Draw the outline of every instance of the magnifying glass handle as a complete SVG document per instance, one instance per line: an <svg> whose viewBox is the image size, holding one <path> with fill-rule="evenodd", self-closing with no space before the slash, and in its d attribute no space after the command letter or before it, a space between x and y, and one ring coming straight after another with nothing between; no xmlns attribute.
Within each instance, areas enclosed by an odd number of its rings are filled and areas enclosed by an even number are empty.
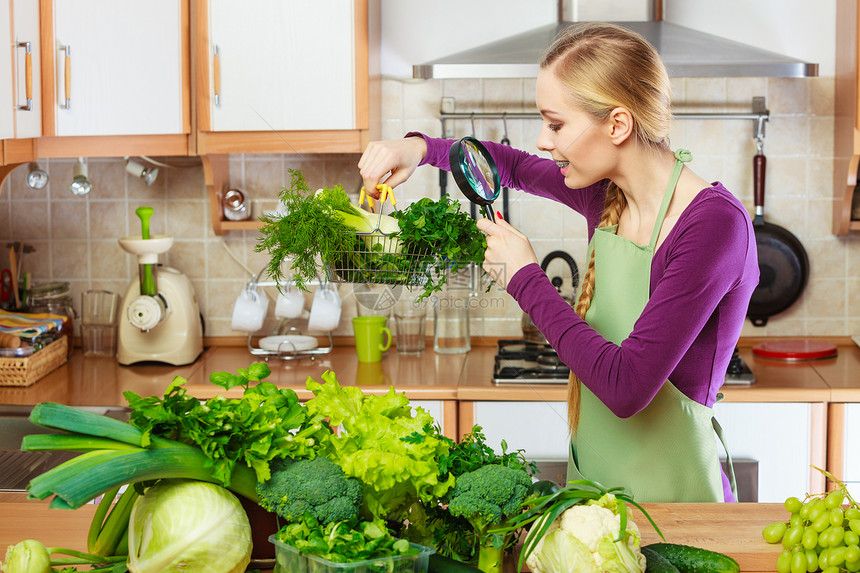
<svg viewBox="0 0 860 573"><path fill-rule="evenodd" d="M495 223L495 216L492 209L490 205L483 205L483 211L485 216L493 222Z"/></svg>

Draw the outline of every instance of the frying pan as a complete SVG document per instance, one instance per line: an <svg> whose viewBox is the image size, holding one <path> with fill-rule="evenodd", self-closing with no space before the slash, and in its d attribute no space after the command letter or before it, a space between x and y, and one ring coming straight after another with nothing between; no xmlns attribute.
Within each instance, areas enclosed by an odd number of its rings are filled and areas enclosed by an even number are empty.
<svg viewBox="0 0 860 573"><path fill-rule="evenodd" d="M808 282L809 268L808 256L802 244L794 235L784 228L764 221L765 173L766 159L762 151L762 145L758 141L756 154L753 159L755 213L753 224L757 248L760 277L759 283L752 295L747 314L754 326L765 326L770 317L786 310L796 302Z"/></svg>

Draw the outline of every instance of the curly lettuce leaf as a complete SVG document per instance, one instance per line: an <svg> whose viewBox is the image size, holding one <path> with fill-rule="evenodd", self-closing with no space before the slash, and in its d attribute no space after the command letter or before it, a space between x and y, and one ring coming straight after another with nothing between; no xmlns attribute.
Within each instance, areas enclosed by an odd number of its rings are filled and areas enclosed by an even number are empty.
<svg viewBox="0 0 860 573"><path fill-rule="evenodd" d="M308 378L306 386L315 396L305 404L309 415L327 417L332 426L340 426L341 430L321 444L323 455L339 464L348 476L358 478L363 484L363 513L389 521L402 521L409 506L416 500L427 502L442 497L453 485L453 475L440 482L438 472L438 458L449 450L449 445L436 427L432 416L423 408L413 408L404 394L396 394L392 387L385 395L366 395L357 387L340 387L333 372L328 371L323 374L324 385Z"/></svg>

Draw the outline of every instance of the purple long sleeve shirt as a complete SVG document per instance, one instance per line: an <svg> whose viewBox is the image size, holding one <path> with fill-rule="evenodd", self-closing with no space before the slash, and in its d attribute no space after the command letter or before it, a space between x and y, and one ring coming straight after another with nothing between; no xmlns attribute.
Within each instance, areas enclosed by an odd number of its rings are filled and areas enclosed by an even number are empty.
<svg viewBox="0 0 860 573"><path fill-rule="evenodd" d="M710 407L716 402L718 390L724 381L728 365L742 328L749 302L759 276L755 238L750 216L740 202L721 183L713 183L694 198L652 258L649 301L628 337L619 346L605 339L586 323L559 294L538 264L531 264L518 271L508 282L507 290L553 346L560 358L613 413L622 418L632 416L647 406L667 379L692 400ZM562 203L582 214L587 220L589 240L601 218L607 181L602 181L583 189L568 189L554 161L499 144L485 142L499 169L501 184ZM433 139L414 132L408 136L423 136L429 149L423 163L448 170L451 140Z"/></svg>

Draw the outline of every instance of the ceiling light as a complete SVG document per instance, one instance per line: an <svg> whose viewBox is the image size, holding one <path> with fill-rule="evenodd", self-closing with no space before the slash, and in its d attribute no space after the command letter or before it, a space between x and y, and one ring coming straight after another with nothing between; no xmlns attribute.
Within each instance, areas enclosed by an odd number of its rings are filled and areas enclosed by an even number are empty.
<svg viewBox="0 0 860 573"><path fill-rule="evenodd" d="M88 169L83 157L79 157L74 166L73 173L73 180L70 187L72 193L78 196L87 195L92 190L92 186L88 178Z"/></svg>
<svg viewBox="0 0 860 573"><path fill-rule="evenodd" d="M158 167L145 166L140 162L126 158L126 171L132 175L141 178L147 186L151 186L157 177L158 173Z"/></svg>
<svg viewBox="0 0 860 573"><path fill-rule="evenodd" d="M34 163L30 163L29 166L30 170L26 179L26 184L29 188L37 190L43 189L47 184L49 180L48 172L38 167L38 165Z"/></svg>

